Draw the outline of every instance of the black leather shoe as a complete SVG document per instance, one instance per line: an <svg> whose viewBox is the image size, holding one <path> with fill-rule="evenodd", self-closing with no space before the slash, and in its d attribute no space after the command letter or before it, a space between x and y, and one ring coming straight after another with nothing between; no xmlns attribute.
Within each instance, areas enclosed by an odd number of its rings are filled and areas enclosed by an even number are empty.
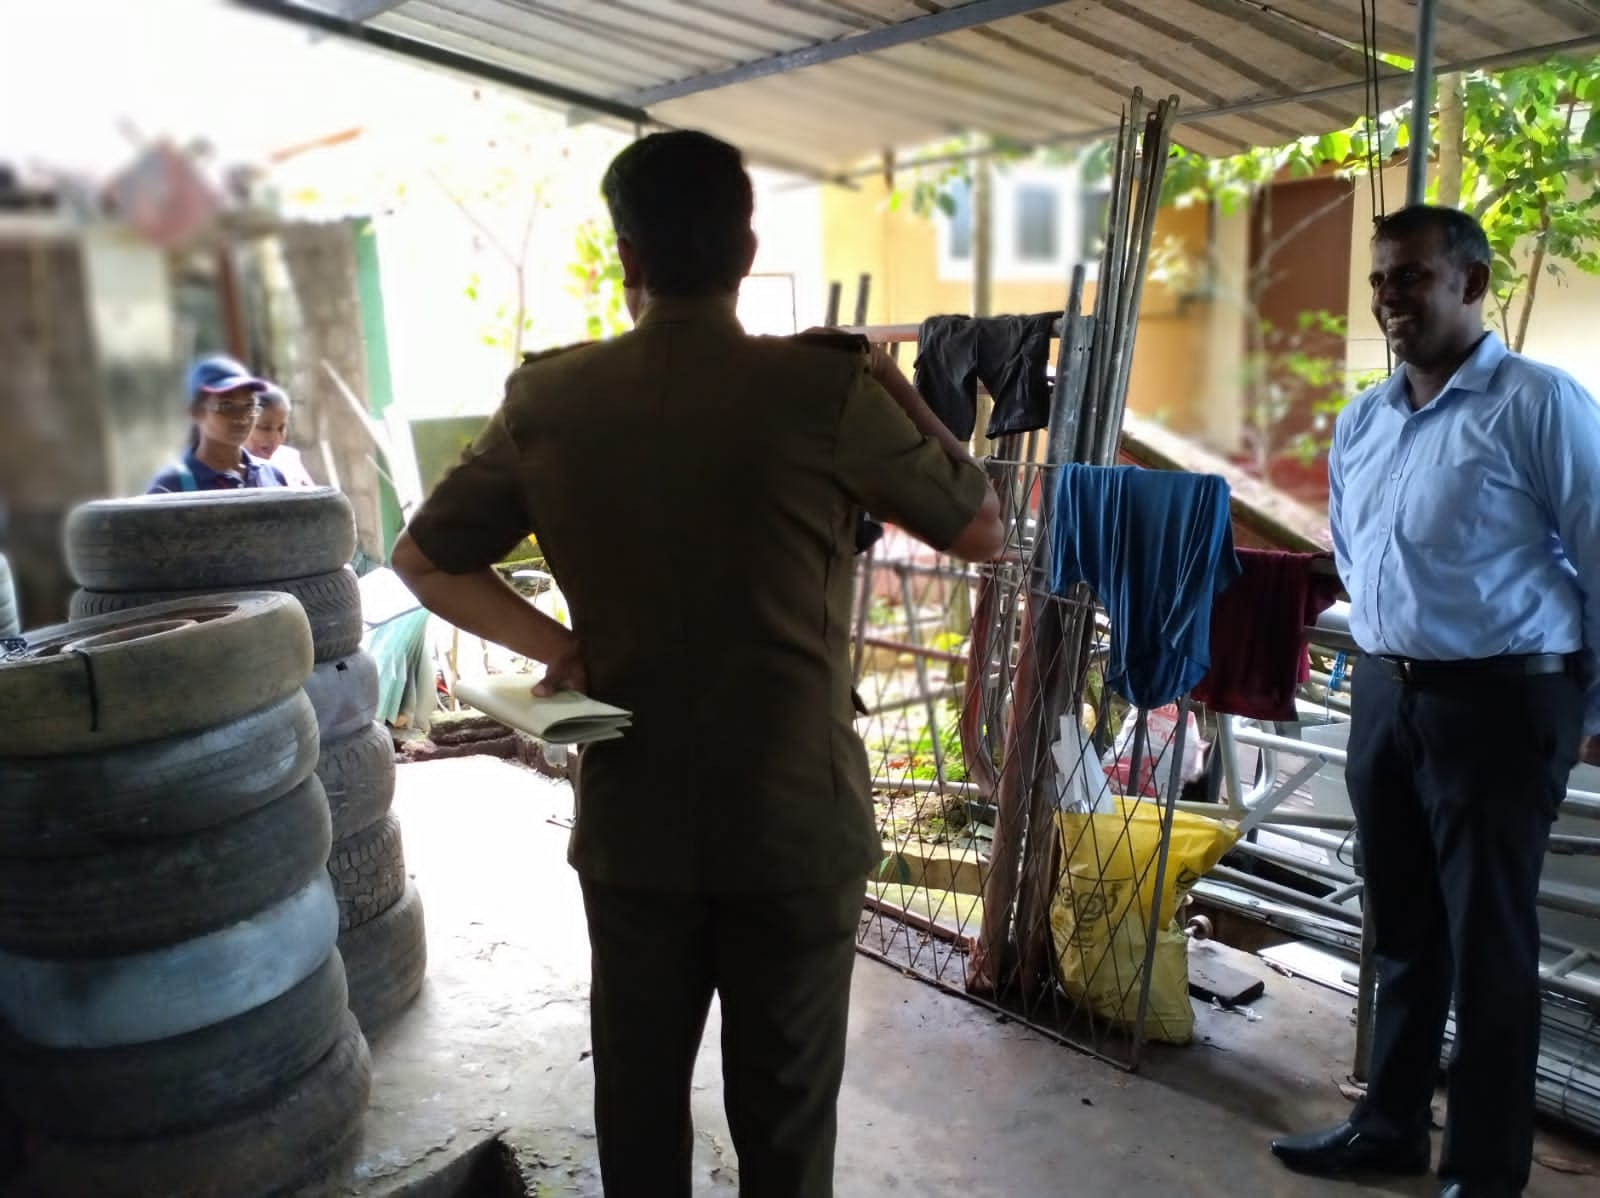
<svg viewBox="0 0 1600 1198"><path fill-rule="evenodd" d="M1286 1167L1298 1172L1322 1176L1367 1172L1411 1176L1428 1172L1431 1158L1431 1143L1426 1136L1416 1141L1398 1141L1373 1138L1344 1123L1332 1129L1279 1139L1272 1142L1271 1150Z"/></svg>

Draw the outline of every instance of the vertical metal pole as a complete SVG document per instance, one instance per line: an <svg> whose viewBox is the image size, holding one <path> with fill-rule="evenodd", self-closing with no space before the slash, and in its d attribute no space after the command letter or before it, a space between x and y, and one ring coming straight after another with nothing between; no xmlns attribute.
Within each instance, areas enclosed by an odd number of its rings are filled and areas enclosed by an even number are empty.
<svg viewBox="0 0 1600 1198"><path fill-rule="evenodd" d="M1430 119L1434 93L1435 41L1437 0L1419 0L1413 75L1413 93L1406 199L1407 205L1420 204L1425 200L1430 144Z"/></svg>
<svg viewBox="0 0 1600 1198"><path fill-rule="evenodd" d="M1146 1041L1145 1024L1149 1009L1149 999L1153 981L1153 965L1160 934L1165 928L1161 920L1175 918L1176 910L1169 915L1161 909L1175 812L1183 781L1182 767L1189 714L1192 709L1192 696L1185 694L1179 702L1177 724L1171 743L1172 759L1166 800L1159 798L1159 782L1152 767L1152 799L1161 805L1162 832L1155 864L1154 903L1146 918L1146 942L1141 973L1136 1021L1132 1034L1130 1070L1138 1070ZM1142 709L1130 767L1136 770L1142 758L1141 734L1147 736L1146 714ZM1136 792L1143 801L1142 786Z"/></svg>
<svg viewBox="0 0 1600 1198"><path fill-rule="evenodd" d="M987 156L980 156L973 161L973 176L971 185L972 314L976 319L993 315L993 264L994 248L993 171ZM975 428L972 443L974 455L980 459L991 456L995 450L986 432L993 407L993 399L981 388L978 397ZM986 139L975 144L978 149L987 149L989 144Z"/></svg>
<svg viewBox="0 0 1600 1198"><path fill-rule="evenodd" d="M1355 1060L1351 1078L1357 1084L1365 1086L1369 1077L1377 985L1373 924L1363 890L1361 953L1358 981Z"/></svg>
<svg viewBox="0 0 1600 1198"><path fill-rule="evenodd" d="M1433 102L1437 0L1419 0L1413 70L1413 96L1406 196L1407 205L1423 203L1426 195L1431 111ZM1363 900L1361 961L1358 983L1356 1044L1353 1078L1358 1084L1365 1084L1368 1078L1377 988L1374 954L1373 929L1369 905Z"/></svg>

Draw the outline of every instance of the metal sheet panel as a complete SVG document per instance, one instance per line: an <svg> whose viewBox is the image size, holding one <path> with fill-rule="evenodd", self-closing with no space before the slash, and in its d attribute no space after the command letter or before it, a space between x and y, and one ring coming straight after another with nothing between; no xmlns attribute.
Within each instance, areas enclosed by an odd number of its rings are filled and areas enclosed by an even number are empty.
<svg viewBox="0 0 1600 1198"><path fill-rule="evenodd" d="M1366 106L1362 3L1356 0L1083 0L1031 5L1002 0L417 0L357 6L349 0L290 0L279 8L372 14L368 25L608 101L644 107L660 123L699 126L737 141L752 155L827 174L874 162L888 149L906 149L968 131L1023 141L1069 140L1114 126L1128 92L1139 85L1153 98L1177 93L1185 116L1177 140L1199 151L1223 153L1341 127L1357 119ZM1600 0L1439 0L1437 44L1440 68L1600 44ZM1387 54L1410 55L1414 4L1377 4L1377 46ZM1382 99L1389 106L1408 97L1408 76L1385 66ZM910 44L882 45L912 27L927 29L970 25ZM634 101L664 94L673 97L640 105Z"/></svg>

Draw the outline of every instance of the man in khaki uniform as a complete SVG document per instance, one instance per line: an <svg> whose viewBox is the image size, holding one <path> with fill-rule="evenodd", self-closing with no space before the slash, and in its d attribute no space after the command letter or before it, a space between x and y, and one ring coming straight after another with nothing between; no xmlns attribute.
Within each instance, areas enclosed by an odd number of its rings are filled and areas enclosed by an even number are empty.
<svg viewBox="0 0 1600 1198"><path fill-rule="evenodd" d="M738 288L754 257L751 184L736 149L699 133L674 132L642 139L615 159L602 185L617 231L634 331L610 341L530 357L510 378L503 406L417 514L394 551L394 567L428 607L458 626L548 665L542 690L571 686L636 713L625 737L586 750L569 859L580 874L593 953L592 1018L599 1154L607 1198L688 1198L691 1182L690 1078L713 992L721 998L725 1104L747 1198L824 1198L831 1195L837 1096L843 1068L851 970L865 878L883 856L870 801L866 755L855 730L848 654L855 524L864 506L937 547L973 560L991 558L1002 545L997 503L982 473L887 359L838 334L775 340L745 336L734 315ZM535 536L574 615L570 634L508 588L490 568L527 534Z"/></svg>

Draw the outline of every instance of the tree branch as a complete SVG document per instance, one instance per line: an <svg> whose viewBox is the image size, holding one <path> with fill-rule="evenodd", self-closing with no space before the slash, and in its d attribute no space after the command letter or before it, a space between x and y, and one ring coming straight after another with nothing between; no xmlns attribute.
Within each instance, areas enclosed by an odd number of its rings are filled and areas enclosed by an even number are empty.
<svg viewBox="0 0 1600 1198"><path fill-rule="evenodd" d="M439 176L434 170L430 169L425 173L457 209L474 227L507 261L514 265L519 261L494 232Z"/></svg>
<svg viewBox="0 0 1600 1198"><path fill-rule="evenodd" d="M1267 264L1276 253L1285 248L1287 244L1313 224L1331 214L1353 196L1354 185L1351 184L1351 195L1342 194L1309 213L1289 227L1282 235L1277 237L1264 248L1260 256L1261 265Z"/></svg>
<svg viewBox="0 0 1600 1198"><path fill-rule="evenodd" d="M1551 222L1548 201L1541 201L1541 211L1540 230L1531 262L1512 348L1516 352L1522 352L1531 319L1531 314L1547 252L1546 242Z"/></svg>
<svg viewBox="0 0 1600 1198"><path fill-rule="evenodd" d="M1543 169L1535 171L1527 176L1520 176L1507 180L1490 191L1473 206L1472 215L1482 223L1489 212L1513 192L1530 184L1565 174L1580 165L1600 166L1600 152L1584 159L1566 161L1556 165L1546 164ZM1571 112L1569 108L1569 126L1570 131Z"/></svg>
<svg viewBox="0 0 1600 1198"><path fill-rule="evenodd" d="M519 255L514 264L515 283L517 291L517 300L513 338L513 362L517 365L521 362L527 316L526 269L530 244L540 205L536 196L530 201L527 215L522 232Z"/></svg>
<svg viewBox="0 0 1600 1198"><path fill-rule="evenodd" d="M1444 75L1438 82L1438 154L1437 201L1441 206L1460 207L1463 179L1463 154L1465 115L1464 76L1458 73Z"/></svg>

